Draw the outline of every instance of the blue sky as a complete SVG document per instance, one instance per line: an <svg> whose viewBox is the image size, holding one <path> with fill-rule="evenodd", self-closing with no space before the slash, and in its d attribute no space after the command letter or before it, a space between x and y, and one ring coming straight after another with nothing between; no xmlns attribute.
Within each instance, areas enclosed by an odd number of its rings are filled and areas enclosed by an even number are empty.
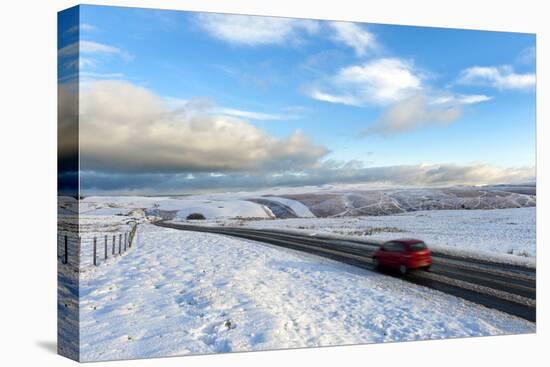
<svg viewBox="0 0 550 367"><path fill-rule="evenodd" d="M230 15L94 6L80 6L79 65L82 111L81 134L89 124L89 141L83 141L82 166L90 191L144 192L234 188L349 182L369 182L401 185L476 184L533 180L535 159L535 35L526 34ZM74 40L60 22L60 83L70 80L71 68L63 57ZM134 140L135 150L122 152L115 144L130 139L128 120L136 121L134 127L145 126L143 134ZM229 159L227 151L208 138L200 143L212 128L212 137L242 149L240 156ZM97 129L98 113L114 127L111 145ZM148 150L147 165L131 159ZM174 137L166 148L159 137ZM391 169L395 177L380 174L381 169ZM416 176L401 172L416 168ZM106 179L115 174L120 180Z"/></svg>

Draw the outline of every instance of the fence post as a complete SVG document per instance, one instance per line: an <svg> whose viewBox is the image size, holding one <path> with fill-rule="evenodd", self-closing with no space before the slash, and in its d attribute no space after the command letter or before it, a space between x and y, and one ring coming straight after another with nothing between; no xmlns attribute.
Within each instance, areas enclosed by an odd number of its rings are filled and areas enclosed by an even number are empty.
<svg viewBox="0 0 550 367"><path fill-rule="evenodd" d="M97 240L95 236L93 239L93 265L96 266L97 266Z"/></svg>
<svg viewBox="0 0 550 367"><path fill-rule="evenodd" d="M112 249L112 253L113 257L115 254L115 250L116 244L115 246L116 239L116 235L113 235Z"/></svg>
<svg viewBox="0 0 550 367"><path fill-rule="evenodd" d="M68 263L68 238L66 234L64 237L64 256L63 263L66 264Z"/></svg>
<svg viewBox="0 0 550 367"><path fill-rule="evenodd" d="M126 252L127 248L127 233L124 233L124 252Z"/></svg>
<svg viewBox="0 0 550 367"><path fill-rule="evenodd" d="M122 234L119 234L119 247L118 252L120 256L121 252L121 247L122 243L121 245L122 239Z"/></svg>
<svg viewBox="0 0 550 367"><path fill-rule="evenodd" d="M130 249L132 247L133 233L134 229L132 227L132 231L131 229L129 236L129 240L128 245Z"/></svg>
<svg viewBox="0 0 550 367"><path fill-rule="evenodd" d="M105 235L104 242L104 260L107 260L108 256L108 248L107 241L108 243L107 236L108 235Z"/></svg>
<svg viewBox="0 0 550 367"><path fill-rule="evenodd" d="M130 233L129 246L132 247L133 239L134 241L137 230L137 223L135 223L133 228L132 229Z"/></svg>

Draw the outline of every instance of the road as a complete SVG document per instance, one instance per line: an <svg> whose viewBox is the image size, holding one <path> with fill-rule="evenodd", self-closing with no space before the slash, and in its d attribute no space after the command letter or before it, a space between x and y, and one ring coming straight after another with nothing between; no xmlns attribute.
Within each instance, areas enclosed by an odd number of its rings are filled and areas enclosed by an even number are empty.
<svg viewBox="0 0 550 367"><path fill-rule="evenodd" d="M536 318L536 270L515 265L498 263L443 254L432 251L433 263L429 272L422 270L411 271L404 276L385 271L389 276L397 276L406 281L434 289L535 322ZM380 244L363 240L344 240L329 236L313 236L280 230L270 230L235 227L216 227L169 223L163 221L155 223L158 226L181 230L212 233L242 238L257 241L326 257L374 271L371 255Z"/></svg>

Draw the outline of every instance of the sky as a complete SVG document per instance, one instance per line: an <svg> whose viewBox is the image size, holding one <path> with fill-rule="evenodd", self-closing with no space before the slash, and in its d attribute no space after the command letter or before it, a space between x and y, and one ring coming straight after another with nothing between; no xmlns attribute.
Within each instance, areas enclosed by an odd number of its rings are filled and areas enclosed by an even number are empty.
<svg viewBox="0 0 550 367"><path fill-rule="evenodd" d="M76 26L59 18L59 88L68 90L79 81L80 185L83 193L106 194L164 194L257 189L271 187L356 183L404 186L434 186L526 182L535 180L536 107L535 35L527 34L221 14L80 5L80 21Z"/></svg>

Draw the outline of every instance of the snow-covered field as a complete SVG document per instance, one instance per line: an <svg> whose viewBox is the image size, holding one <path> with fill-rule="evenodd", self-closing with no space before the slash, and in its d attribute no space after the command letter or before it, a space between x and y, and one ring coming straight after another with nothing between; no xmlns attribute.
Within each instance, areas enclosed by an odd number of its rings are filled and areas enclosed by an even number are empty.
<svg viewBox="0 0 550 367"><path fill-rule="evenodd" d="M173 216L185 219L190 213L201 213L207 218L234 218L238 217L259 218L273 218L274 216L267 207L242 199L237 198L227 195L195 195L197 196L165 197L90 197L86 198L82 201L79 209L81 214L86 215L102 215L129 214L132 210L141 209L152 215L160 211L167 212L172 212Z"/></svg>
<svg viewBox="0 0 550 367"><path fill-rule="evenodd" d="M80 277L80 325L81 359L85 361L287 348L430 339L535 332L535 324L461 299L377 273L306 254L249 241L202 233L193 233L160 228L147 223L139 226L136 248L130 251L115 264L102 264L82 273Z"/></svg>
<svg viewBox="0 0 550 367"><path fill-rule="evenodd" d="M240 217L257 218L335 217L391 215L422 210L459 210L498 209L532 207L536 205L536 185L517 186L496 185L498 186L460 186L441 188L432 188L370 189L358 187L345 187L276 188L253 192L236 192L166 197L87 197L80 202L79 210L81 214L113 214L124 209L134 208L163 211L166 216L184 218L189 214L195 212L203 214L207 219Z"/></svg>
<svg viewBox="0 0 550 367"><path fill-rule="evenodd" d="M310 209L301 202L283 196L261 195L254 193L234 193L168 197L89 197L81 201L79 211L84 216L126 215L134 216L138 210L143 214L185 222L190 213L202 213L208 220L194 223L209 225L243 225L261 228L280 228L303 230L309 233L333 233L381 240L398 237L413 237L425 240L430 246L446 251L478 252L502 255L516 255L534 259L536 252L536 210L534 206L534 196L505 192L500 199L500 191L490 191L493 208L510 205L510 195L528 198L529 206L517 208L483 209L469 210L465 209L425 210L409 211L397 214L365 216L344 216L316 218ZM476 194L472 197L477 200L478 191L468 188L454 189L407 190L389 191L393 196L384 200L393 202L397 199L419 208L429 205L439 208L435 203L439 198L448 204L454 196L454 207L463 200L452 195ZM321 196L336 195L335 202L350 201L352 196L357 202L353 205L362 205L362 200L373 195L382 195L380 191L362 193L361 201L350 194L324 192ZM321 194L311 194L307 199L317 198ZM329 200L323 200L321 205L326 206ZM420 200L428 194L430 199Z"/></svg>
<svg viewBox="0 0 550 367"><path fill-rule="evenodd" d="M206 225L248 226L256 228L270 228L299 230L310 234L323 233L357 236L364 239L377 239L382 240L406 237L420 238L428 243L430 247L443 250L447 249L474 252L486 252L488 257L492 253L508 255L515 255L534 258L536 254L536 207L489 210L438 210L410 212L396 215L328 218L300 218L269 220L261 220L205 221Z"/></svg>
<svg viewBox="0 0 550 367"><path fill-rule="evenodd" d="M74 272L76 264L60 265L59 286L60 344L67 354L76 356L77 322L80 329L80 359L84 361L351 344L535 332L535 324L440 292L406 282L396 278L311 255L251 241L204 233L193 233L157 227L147 222L161 218L204 225L244 226L279 229L381 240L398 237L416 237L425 240L433 250L477 253L484 257L513 259L534 265L536 228L534 197L527 188L512 187L517 193L482 195L472 189L437 191L394 191L391 197L371 192L355 194L326 191L307 195L296 190L294 199L286 192L212 194L174 197L89 197L77 202L73 199L62 203L59 210L58 254L64 253L64 232L81 238L80 242L69 241L69 260L79 259L79 272ZM100 257L104 252L105 237L112 253L113 235L118 242L138 222L138 235L130 251L101 261L93 267L93 237L98 240ZM480 201L495 208L517 205L527 207L485 210L435 210L449 203L475 205ZM338 205L329 211L345 214L320 219L314 215L333 201ZM207 220L187 221L187 216L195 212L203 214ZM377 216L347 216L363 214L371 209ZM401 213L403 202L414 211ZM426 205L433 210L417 210ZM75 249L73 243L81 243L81 248ZM383 208L389 215L378 215Z"/></svg>

